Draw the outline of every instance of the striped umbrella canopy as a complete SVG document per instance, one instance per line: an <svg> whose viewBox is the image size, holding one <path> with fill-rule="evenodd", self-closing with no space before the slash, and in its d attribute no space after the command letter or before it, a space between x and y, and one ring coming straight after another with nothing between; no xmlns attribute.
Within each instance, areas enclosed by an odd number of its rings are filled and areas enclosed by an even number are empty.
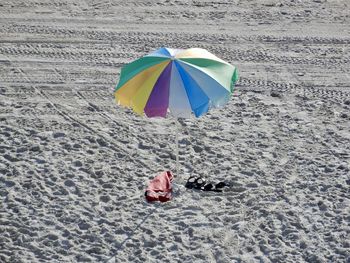
<svg viewBox="0 0 350 263"><path fill-rule="evenodd" d="M179 118L188 118L192 116L199 117L206 113L211 108L216 108L225 105L229 99L233 91L235 83L238 79L238 75L236 67L217 57L204 49L198 48L183 49L161 48L127 65L122 68L119 82L115 89L115 97L118 104L132 108L136 113L150 117L165 117L169 115Z"/></svg>

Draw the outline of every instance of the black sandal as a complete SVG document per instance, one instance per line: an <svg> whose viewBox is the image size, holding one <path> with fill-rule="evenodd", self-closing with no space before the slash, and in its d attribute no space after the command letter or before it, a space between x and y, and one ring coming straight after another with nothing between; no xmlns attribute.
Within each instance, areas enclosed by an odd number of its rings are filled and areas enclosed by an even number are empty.
<svg viewBox="0 0 350 263"><path fill-rule="evenodd" d="M186 188L191 189L195 189L205 191L211 191L220 192L224 191L221 189L225 187L225 186L229 186L228 184L224 182L220 182L214 185L211 183L206 183L206 181L203 177L190 176L185 185Z"/></svg>
<svg viewBox="0 0 350 263"><path fill-rule="evenodd" d="M200 190L205 184L205 182L206 182L204 178L200 177L191 176L187 181L185 187L191 189L196 189Z"/></svg>
<svg viewBox="0 0 350 263"><path fill-rule="evenodd" d="M221 189L225 187L226 185L228 187L230 185L224 182L220 182L216 184L215 187L217 189Z"/></svg>
<svg viewBox="0 0 350 263"><path fill-rule="evenodd" d="M224 191L221 189L226 186L228 186L228 184L224 182L220 182L215 185L215 186L211 183L209 183L203 186L202 190L205 191L211 191L220 192Z"/></svg>
<svg viewBox="0 0 350 263"><path fill-rule="evenodd" d="M194 182L195 184L196 177L192 176L190 176L185 185L186 188L192 189L194 186Z"/></svg>
<svg viewBox="0 0 350 263"><path fill-rule="evenodd" d="M222 190L216 189L216 187L211 183L209 183L205 185L204 186L202 189L204 191L209 191L222 192Z"/></svg>

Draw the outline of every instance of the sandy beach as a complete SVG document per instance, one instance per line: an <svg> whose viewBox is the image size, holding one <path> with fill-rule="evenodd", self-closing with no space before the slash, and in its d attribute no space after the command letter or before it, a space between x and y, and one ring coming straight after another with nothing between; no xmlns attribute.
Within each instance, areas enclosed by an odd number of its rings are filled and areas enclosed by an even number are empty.
<svg viewBox="0 0 350 263"><path fill-rule="evenodd" d="M0 0L0 262L237 262L350 262L350 3L346 0L238 1L133 0L129 1L91 0ZM144 192L150 179L168 169L175 172L176 130L175 119L150 119L139 116L115 103L113 93L122 66L163 46L183 49L193 47L204 48L237 67L240 75L233 96L225 107L213 110L201 118L179 119L180 173L175 175L173 200L165 203L146 203ZM192 175L201 176L212 182L224 181L230 184L223 193L207 192L184 188L187 178Z"/></svg>

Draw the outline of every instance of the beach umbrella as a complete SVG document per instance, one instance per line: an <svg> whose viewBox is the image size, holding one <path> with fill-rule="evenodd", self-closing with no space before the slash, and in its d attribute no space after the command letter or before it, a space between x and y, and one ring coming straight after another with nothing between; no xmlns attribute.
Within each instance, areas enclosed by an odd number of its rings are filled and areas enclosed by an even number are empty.
<svg viewBox="0 0 350 263"><path fill-rule="evenodd" d="M115 90L115 98L118 104L132 108L134 112L149 117L164 117L171 116L175 118L189 118L192 116L199 117L203 115L211 109L221 107L226 104L233 92L234 85L238 78L237 68L204 49L198 48L183 49L161 48L124 66L121 70L120 78ZM178 172L178 136L177 134L176 167L176 172Z"/></svg>

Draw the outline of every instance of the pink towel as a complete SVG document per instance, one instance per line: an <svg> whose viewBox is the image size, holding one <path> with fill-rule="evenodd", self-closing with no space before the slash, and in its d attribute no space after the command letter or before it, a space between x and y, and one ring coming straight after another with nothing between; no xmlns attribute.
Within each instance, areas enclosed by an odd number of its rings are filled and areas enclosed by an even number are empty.
<svg viewBox="0 0 350 263"><path fill-rule="evenodd" d="M165 202L170 200L171 199L172 191L172 184L173 176L171 172L169 171L165 171L153 178L150 182L146 190L145 195L147 201L149 202L156 201Z"/></svg>

